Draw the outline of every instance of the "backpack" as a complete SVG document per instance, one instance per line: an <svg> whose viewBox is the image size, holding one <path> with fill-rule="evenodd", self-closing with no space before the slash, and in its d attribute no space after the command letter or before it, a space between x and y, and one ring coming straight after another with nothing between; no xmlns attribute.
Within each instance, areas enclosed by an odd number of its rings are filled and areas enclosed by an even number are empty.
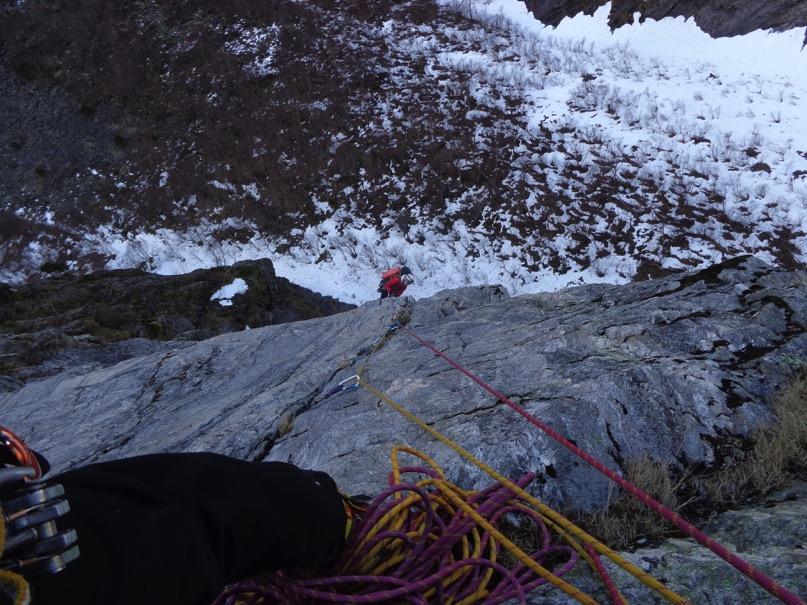
<svg viewBox="0 0 807 605"><path fill-rule="evenodd" d="M381 274L381 279L377 292L382 293L384 285L388 282L394 277L400 276L401 272L401 267L396 267L386 271Z"/></svg>

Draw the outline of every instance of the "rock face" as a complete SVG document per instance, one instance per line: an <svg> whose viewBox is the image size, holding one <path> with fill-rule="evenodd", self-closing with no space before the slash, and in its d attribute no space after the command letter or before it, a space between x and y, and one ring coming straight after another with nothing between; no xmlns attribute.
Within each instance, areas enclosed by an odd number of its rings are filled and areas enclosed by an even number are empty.
<svg viewBox="0 0 807 605"><path fill-rule="evenodd" d="M157 341L174 340L201 340L221 333L330 315L354 307L296 285L276 276L271 261L263 260L238 263L231 267L196 271L187 275L163 276L136 270L105 271L83 276L67 276L14 287L0 283L0 378L0 390L14 389L20 381L44 377L83 363L109 365L128 358L176 348ZM234 297L228 307L210 298L213 293L238 278L245 282L247 291Z"/></svg>
<svg viewBox="0 0 807 605"><path fill-rule="evenodd" d="M704 528L707 533L792 591L803 596L807 591L807 483L798 482L769 496L764 504L721 514ZM674 539L650 548L643 548L624 555L631 562L659 578L664 578L666 585L679 594L688 596L700 605L775 605L781 602L692 540ZM654 605L667 602L634 580L630 574L608 567L627 602ZM575 583L602 603L609 602L608 597L592 577L578 568L571 577ZM554 592L551 603L559 605L572 605L577 602ZM534 593L530 602L543 603L539 593Z"/></svg>
<svg viewBox="0 0 807 605"><path fill-rule="evenodd" d="M807 26L807 2L803 0L786 0L779 2L733 2L681 0L655 0L651 3L640 0L612 0L609 22L614 29L633 22L635 13L641 13L641 19L661 19L665 17L693 17L700 28L714 37L732 36L748 33L759 29L780 31ZM524 0L528 8L541 22L556 26L563 18L581 13L592 14L609 0Z"/></svg>
<svg viewBox="0 0 807 605"><path fill-rule="evenodd" d="M4 420L50 458L56 471L99 460L159 451L214 451L249 459L279 459L330 472L345 489L372 492L384 486L390 445L403 442L433 454L455 480L466 486L486 485L489 480L363 390L322 397L366 362L365 378L502 472L514 476L537 470L536 494L551 504L590 509L604 504L610 489L603 479L402 332L397 333L368 359L365 352L401 309L412 317L408 325L613 468L646 453L671 465L711 461L721 435L746 435L755 427L773 420L767 400L807 356L807 282L803 274L778 271L749 256L699 272L622 286L591 285L554 293L509 298L499 287L465 288L414 303L409 299L374 302L335 316L221 335L198 343L185 343L101 369L74 369L0 396Z"/></svg>
<svg viewBox="0 0 807 605"><path fill-rule="evenodd" d="M366 363L365 378L502 472L516 476L533 469L541 474L532 491L550 504L588 508L603 505L609 493L605 482L402 332L396 332L368 358L367 351L397 314L409 315L408 325L613 468L644 453L672 464L711 460L721 435L742 435L773 418L766 400L807 357L807 275L776 270L753 258L744 256L700 272L622 286L591 285L554 293L511 298L497 286L448 291L424 301L387 300L328 317L225 334L198 343L159 343L164 349L103 368L77 367L0 396L4 421L50 458L56 471L95 461L158 451L216 451L252 460L279 459L331 472L345 490L370 493L384 486L390 445L403 442L435 456L452 478L467 487L490 482L362 389L326 397L327 393ZM807 490L799 483L761 508L725 513L707 529L798 594L807 591L805 549ZM716 605L774 603L732 569L690 541L672 540L627 556L696 602ZM655 603L654 597L616 572L617 579L630 603ZM565 603L563 596L555 592L538 602Z"/></svg>

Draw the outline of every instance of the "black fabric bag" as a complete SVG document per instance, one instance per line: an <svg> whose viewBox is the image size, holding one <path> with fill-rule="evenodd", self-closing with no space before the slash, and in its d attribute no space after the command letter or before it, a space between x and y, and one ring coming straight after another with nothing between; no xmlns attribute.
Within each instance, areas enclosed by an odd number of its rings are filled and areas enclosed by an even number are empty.
<svg viewBox="0 0 807 605"><path fill-rule="evenodd" d="M64 485L71 507L65 525L76 528L81 556L61 573L32 581L32 605L73 603L115 605L198 605L210 603L228 583L269 570L293 568L315 569L333 562L343 548L346 518L343 503L332 479L325 473L304 470L282 462L252 463L218 455L201 453L152 455L96 464L61 474L52 480Z"/></svg>

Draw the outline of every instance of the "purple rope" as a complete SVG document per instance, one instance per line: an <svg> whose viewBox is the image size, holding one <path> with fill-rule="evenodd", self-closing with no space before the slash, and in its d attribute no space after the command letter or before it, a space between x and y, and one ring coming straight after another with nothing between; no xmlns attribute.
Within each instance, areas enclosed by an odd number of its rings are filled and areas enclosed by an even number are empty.
<svg viewBox="0 0 807 605"><path fill-rule="evenodd" d="M466 537L472 546L470 534L478 526L475 520L460 509L453 513L433 503L435 493L420 485L394 482L390 476L391 486L375 498L356 527L335 569L342 570L340 575L332 577L310 578L275 572L228 586L213 605L255 605L275 602L365 604L406 602L425 605L429 602L443 602L450 597L459 602L481 589L485 571L492 568L494 574L485 587L489 592L484 603L492 605L514 599L526 604L526 594L548 582L522 563L509 570L499 563L479 557L456 560L458 546ZM537 512L523 505L506 486L496 484L471 496L468 501L481 516L495 526L506 515L518 515L537 530L540 544L530 557L559 577L565 574L578 562L578 554L569 545L552 545L550 532ZM384 516L402 502L395 494L418 496L410 505L406 521L400 530L382 530L368 541L367 536ZM357 573L371 550L384 543L377 556L378 561L386 561L390 556L404 554L405 558L382 576ZM483 555L501 547L490 534L480 528L479 541ZM431 469L414 466L401 468L402 473L441 477ZM516 483L524 489L534 478L535 474L527 474ZM467 572L444 587L444 580L461 569ZM424 594L434 591L428 602Z"/></svg>

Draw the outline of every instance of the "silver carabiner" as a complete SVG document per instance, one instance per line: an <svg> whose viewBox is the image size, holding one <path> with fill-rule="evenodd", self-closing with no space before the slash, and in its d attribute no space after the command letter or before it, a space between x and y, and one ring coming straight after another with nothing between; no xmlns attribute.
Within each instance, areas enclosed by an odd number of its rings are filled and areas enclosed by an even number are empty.
<svg viewBox="0 0 807 605"><path fill-rule="evenodd" d="M357 374L347 378L343 380L338 383L341 388L345 391L354 390L358 389L360 381L360 376ZM345 386L345 382L346 383L351 381L355 381L354 384L349 385Z"/></svg>

